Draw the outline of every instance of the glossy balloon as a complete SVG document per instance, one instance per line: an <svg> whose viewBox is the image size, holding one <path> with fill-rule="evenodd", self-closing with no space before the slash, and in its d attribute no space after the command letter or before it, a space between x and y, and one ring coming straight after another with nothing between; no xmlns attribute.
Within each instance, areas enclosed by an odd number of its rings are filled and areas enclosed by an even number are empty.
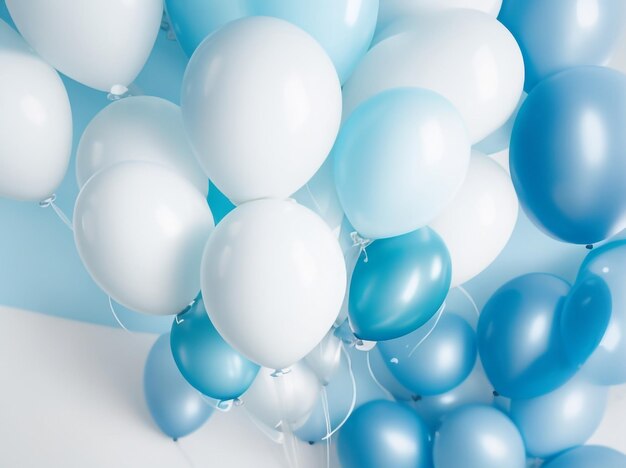
<svg viewBox="0 0 626 468"><path fill-rule="evenodd" d="M428 321L442 305L449 290L451 274L450 257L444 244L437 234L428 228L424 228L405 235L376 241L367 248L368 261L361 260L357 263L351 281L349 295L349 306L350 322L356 336L364 340L377 341L393 339L408 334Z"/></svg>
<svg viewBox="0 0 626 468"><path fill-rule="evenodd" d="M543 465L546 468L594 468L598 467L607 468L624 468L626 465L626 455L611 448L602 446L586 445L577 447L562 454Z"/></svg>
<svg viewBox="0 0 626 468"><path fill-rule="evenodd" d="M582 0L578 1L564 0L505 0L498 18L512 33L520 46L524 57L525 69L525 89L532 89L538 82L555 73L569 68L586 65L604 65L611 56L624 29L624 16L626 12L626 4L621 0Z"/></svg>
<svg viewBox="0 0 626 468"><path fill-rule="evenodd" d="M334 329L331 329L318 345L303 359L306 364L316 375L322 385L327 385L338 368L341 360L342 342L334 333Z"/></svg>
<svg viewBox="0 0 626 468"><path fill-rule="evenodd" d="M477 405L468 405L455 410L446 416L435 436L433 451L434 464L435 468L503 468L524 468L526 464L524 446L520 433L508 417L498 410L489 406Z"/></svg>
<svg viewBox="0 0 626 468"><path fill-rule="evenodd" d="M427 426L415 412L409 407L399 403L386 401L376 401L367 404L355 411L340 431L337 445L339 458L343 468L376 468L386 466L397 468L426 468L430 466L430 437Z"/></svg>
<svg viewBox="0 0 626 468"><path fill-rule="evenodd" d="M96 283L117 302L133 310L154 315L178 314L197 296L200 288L200 264L203 248L213 228L213 219L205 198L187 179L160 165L141 162L124 162L101 171L86 183L77 199L74 214L74 237L79 254L86 268Z"/></svg>
<svg viewBox="0 0 626 468"><path fill-rule="evenodd" d="M207 175L224 194L236 204L261 198L285 198L299 189L316 173L329 153L338 132L341 115L341 88L333 64L319 44L309 35L286 21L267 17L251 17L232 22L204 41L191 58L183 81L181 103L184 122L191 142Z"/></svg>
<svg viewBox="0 0 626 468"><path fill-rule="evenodd" d="M555 238L574 244L593 244L609 237L626 227L626 160L623 156L626 142L626 76L614 70L598 67L580 67L567 70L547 79L533 89L520 110L512 134L510 153L511 175L520 201L526 212L536 225Z"/></svg>
<svg viewBox="0 0 626 468"><path fill-rule="evenodd" d="M434 219L453 198L461 186L469 165L470 145L463 121L454 107L439 95L423 89L403 88L382 93L369 100L357 109L343 125L333 150L335 177L339 199L350 222L361 236L372 239L401 235L424 226Z"/></svg>
<svg viewBox="0 0 626 468"><path fill-rule="evenodd" d="M148 408L155 422L166 435L175 439L190 434L202 426L213 412L213 408L196 389L189 384L180 373L171 354L169 333L159 337L153 346L146 361L144 373L144 392Z"/></svg>
<svg viewBox="0 0 626 468"><path fill-rule="evenodd" d="M376 382L392 395L397 400L410 402L417 399L418 395L405 387L398 380L391 372L387 366L386 360L381 354L379 344L376 347L368 352L369 365Z"/></svg>

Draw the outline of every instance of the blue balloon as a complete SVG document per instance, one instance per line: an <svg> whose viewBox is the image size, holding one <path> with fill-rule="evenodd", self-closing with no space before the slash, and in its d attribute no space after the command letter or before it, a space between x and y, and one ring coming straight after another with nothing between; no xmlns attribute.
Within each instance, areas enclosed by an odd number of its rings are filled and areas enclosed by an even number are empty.
<svg viewBox="0 0 626 468"><path fill-rule="evenodd" d="M372 370L373 378L398 401L413 401L417 400L419 396L401 384L395 376L391 372L387 366L385 360L380 351L380 347L378 346L368 352L368 357L371 370Z"/></svg>
<svg viewBox="0 0 626 468"><path fill-rule="evenodd" d="M524 468L526 464L525 452L523 442L519 432L515 426L506 415L493 407L480 405L468 405L455 410L445 417L435 437L433 452L434 464L437 468Z"/></svg>
<svg viewBox="0 0 626 468"><path fill-rule="evenodd" d="M213 325L210 320L200 295L192 307L173 322L171 332L171 348L174 359L181 373L189 383L199 391L212 398L225 401L237 398L247 390L257 375L260 367L243 356L225 342Z"/></svg>
<svg viewBox="0 0 626 468"><path fill-rule="evenodd" d="M477 350L475 333L471 326L461 317L453 313L448 313L444 311L439 320L432 324L428 323L410 334L392 340L380 342L378 346L388 368L401 384L420 396L436 395L449 391L461 383L471 372L476 361Z"/></svg>
<svg viewBox="0 0 626 468"><path fill-rule="evenodd" d="M411 408L400 403L385 401L374 401L363 406L353 413L351 417L339 432L338 445L338 453L342 468L378 468L383 467L406 468L427 468L431 466L430 434L427 427L421 419Z"/></svg>
<svg viewBox="0 0 626 468"><path fill-rule="evenodd" d="M357 337L365 340L374 341L388 340L402 336L413 331L428 321L442 305L449 290L451 279L451 266L449 253L442 239L431 228L424 228L401 236L377 240L367 248L367 261L363 260L357 263L352 276L349 293L349 310L350 322Z"/></svg>
<svg viewBox="0 0 626 468"><path fill-rule="evenodd" d="M235 1L213 0L166 0L167 10L178 40L189 57L204 38L230 21L249 16L272 16L291 22L311 34L325 50L335 65L342 83L349 77L359 59L365 54L368 49L374 33L378 11L379 0L277 0L239 0Z"/></svg>
<svg viewBox="0 0 626 468"><path fill-rule="evenodd" d="M598 427L602 419L607 402L608 388L587 383L583 378L576 377L564 385L550 393L535 398L527 399L512 400L509 413L511 418L518 428L524 440L527 453L533 457L546 458L568 449L585 443Z"/></svg>
<svg viewBox="0 0 626 468"><path fill-rule="evenodd" d="M533 222L550 235L566 242L578 244L592 244L607 238L626 227L626 90L626 76L614 70L600 67L580 67L567 70L545 80L533 89L519 111L513 130L510 148L510 166L513 182L522 206Z"/></svg>
<svg viewBox="0 0 626 468"><path fill-rule="evenodd" d="M144 373L144 392L147 404L154 421L165 434L174 439L190 434L202 426L213 412L213 408L196 389L191 386L180 373L173 359L170 347L170 337L168 333L160 336L153 346L146 361Z"/></svg>
<svg viewBox="0 0 626 468"><path fill-rule="evenodd" d="M613 449L602 446L587 445L589 446L581 446L568 451L549 461L542 466L545 468L626 468L626 455Z"/></svg>
<svg viewBox="0 0 626 468"><path fill-rule="evenodd" d="M607 62L616 47L621 35L626 4L621 0L578 1L566 0L504 0L498 19L511 31L518 43L523 54L525 67L525 89L530 90L541 80L564 69L585 65L601 65Z"/></svg>

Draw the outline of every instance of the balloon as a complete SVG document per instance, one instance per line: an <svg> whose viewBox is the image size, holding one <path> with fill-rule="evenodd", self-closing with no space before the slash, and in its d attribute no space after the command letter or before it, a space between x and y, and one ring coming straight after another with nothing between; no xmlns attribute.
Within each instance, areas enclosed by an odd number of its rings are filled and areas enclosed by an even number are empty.
<svg viewBox="0 0 626 468"><path fill-rule="evenodd" d="M585 443L595 431L601 422L607 402L608 391L606 387L596 386L587 382L582 378L576 377L564 385L552 392L532 399L511 400L510 417L517 426L524 440L526 450L530 455L541 458L547 458L562 451Z"/></svg>
<svg viewBox="0 0 626 468"><path fill-rule="evenodd" d="M495 260L505 247L511 236L517 220L518 210L518 201L509 175L498 163L483 154L473 151L467 175L461 188L450 205L445 208L441 214L430 223L430 227L441 236L450 254L452 263L452 278L451 283L453 287L465 283L483 271Z"/></svg>
<svg viewBox="0 0 626 468"><path fill-rule="evenodd" d="M172 324L171 337L171 346L174 359L181 373L189 383L202 393L214 399L225 401L237 398L249 388L259 371L259 367L242 356L223 340L209 319L200 296L189 310L180 315Z"/></svg>
<svg viewBox="0 0 626 468"><path fill-rule="evenodd" d="M190 0L183 2L176 0L166 0L167 10L178 40L189 57L203 40L203 39L230 21L247 16L271 16L291 22L313 36L325 50L335 66L342 82L349 76L357 62L366 52L373 36L378 10L378 0L246 0L234 2L225 2L221 0Z"/></svg>
<svg viewBox="0 0 626 468"><path fill-rule="evenodd" d="M393 396L397 400L410 402L418 399L418 395L408 389L398 381L398 380L391 372L387 366L385 358L382 355L380 351L380 346L377 346L368 352L368 357L369 363L373 376L379 384Z"/></svg>
<svg viewBox="0 0 626 468"><path fill-rule="evenodd" d="M518 430L508 417L496 409L489 406L479 405L468 405L455 410L446 417L435 436L433 451L434 464L435 468L456 468L460 467L469 468L522 468L526 467L524 445Z"/></svg>
<svg viewBox="0 0 626 468"><path fill-rule="evenodd" d="M155 422L166 435L175 439L190 434L202 426L207 420L213 411L213 407L185 380L178 370L171 354L169 334L164 334L157 339L150 352L147 359L144 372L144 392L148 408Z"/></svg>
<svg viewBox="0 0 626 468"><path fill-rule="evenodd" d="M78 184L81 188L92 175L102 169L117 163L127 161L142 161L160 164L174 170L194 184L197 189L206 196L208 189L208 181L197 161L185 134L179 106L160 98L149 96L138 96L126 98L110 104L97 114L84 131L77 149L76 172Z"/></svg>
<svg viewBox="0 0 626 468"><path fill-rule="evenodd" d="M398 236L422 227L432 221L453 198L461 186L469 165L470 145L462 119L452 105L440 96L430 91L412 88L402 88L381 93L359 106L342 127L333 151L335 178L339 199L350 222L361 236L372 239Z"/></svg>
<svg viewBox="0 0 626 468"><path fill-rule="evenodd" d="M272 369L262 368L254 382L242 398L245 406L257 419L269 427L280 430L282 420L292 429L296 429L304 423L311 412L317 400L321 387L315 374L305 364L297 363L284 375L273 376L274 372Z"/></svg>
<svg viewBox="0 0 626 468"><path fill-rule="evenodd" d="M332 377L340 365L342 344L341 340L334 334L334 329L331 329L323 339L303 360L316 375L322 385L328 385Z"/></svg>
<svg viewBox="0 0 626 468"><path fill-rule="evenodd" d="M519 44L524 57L525 69L525 89L532 89L538 82L555 73L570 68L585 65L603 65L608 61L621 35L626 8L623 0L582 1L560 0L505 0L498 18L511 32Z"/></svg>
<svg viewBox="0 0 626 468"><path fill-rule="evenodd" d="M40 201L51 196L63 179L69 164L72 140L72 116L67 93L61 79L54 70L37 56L11 27L0 19L0 103L0 173L0 197L7 197L19 200Z"/></svg>
<svg viewBox="0 0 626 468"><path fill-rule="evenodd" d="M468 323L456 314L444 312L436 323L431 326L425 325L409 334L393 340L380 342L378 346L388 368L401 384L419 396L440 394L455 388L470 374L476 361L476 339L474 331Z"/></svg>
<svg viewBox="0 0 626 468"><path fill-rule="evenodd" d="M303 186L321 166L330 151L338 131L341 115L341 87L332 63L318 43L305 32L285 21L267 17L251 17L232 22L214 34L197 49L188 65L183 82L181 104L184 123L200 162L209 177L222 192L236 204L261 198L285 198Z"/></svg>
<svg viewBox="0 0 626 468"><path fill-rule="evenodd" d="M367 248L367 261L357 262L351 281L349 295L349 306L350 322L356 336L364 340L377 341L393 339L408 334L428 321L442 305L449 290L451 273L449 254L438 235L428 228L424 228L405 235L376 241Z"/></svg>
<svg viewBox="0 0 626 468"><path fill-rule="evenodd" d="M346 287L346 268L339 244L325 223L312 212L293 201L271 200L257 200L240 206L226 216L215 229L208 242L202 260L202 292L210 319L224 339L242 354L258 364L275 369L285 368L306 356L321 341L333 324L340 310Z"/></svg>
<svg viewBox="0 0 626 468"><path fill-rule="evenodd" d="M512 134L510 153L511 175L520 201L526 212L536 225L550 235L565 242L580 244L592 244L612 236L626 227L626 160L623 156L626 145L626 135L623 130L626 125L626 76L614 70L598 67L579 67L562 72L547 79L534 88L519 111Z"/></svg>
<svg viewBox="0 0 626 468"><path fill-rule="evenodd" d="M196 297L200 288L200 264L202 250L213 227L213 218L204 198L187 179L162 166L143 162L124 162L101 171L87 182L78 196L74 212L74 236L79 255L94 281L117 302L133 310L149 314L164 315L180 313Z"/></svg>
<svg viewBox="0 0 626 468"><path fill-rule="evenodd" d="M154 44L160 27L163 6L161 0L91 0L87 2L80 0L63 0L52 2L45 0L7 0L6 3L12 18L21 34L32 47L48 62L64 74L83 84L102 91L110 91L115 94L123 94L126 88L137 76L146 62Z"/></svg>
<svg viewBox="0 0 626 468"><path fill-rule="evenodd" d="M401 87L417 87L429 89L440 94L451 102L459 111L467 126L471 142L476 143L503 125L513 112L521 96L524 76L522 55L512 35L494 18L484 13L468 10L457 9L439 13L412 18L409 30L383 40L372 48L361 61L344 87L344 116L349 116L359 104L386 89Z"/></svg>
<svg viewBox="0 0 626 468"><path fill-rule="evenodd" d="M607 468L624 468L626 465L626 455L611 448L602 446L589 445L577 447L564 453L553 459L548 461L543 467L548 468L594 468L598 467Z"/></svg>
<svg viewBox="0 0 626 468"><path fill-rule="evenodd" d="M350 418L340 431L338 441L338 453L342 468L374 468L386 466L397 468L426 468L430 466L430 438L427 426L415 412L409 407L399 403L386 401L375 401L365 405L354 412Z"/></svg>
<svg viewBox="0 0 626 468"><path fill-rule="evenodd" d="M512 398L531 398L550 392L563 384L573 376L579 366L568 360L561 345L559 316L561 305L569 291L569 284L556 276L540 273L531 273L511 280L497 290L485 305L479 319L477 331L479 353L486 373L498 394Z"/></svg>

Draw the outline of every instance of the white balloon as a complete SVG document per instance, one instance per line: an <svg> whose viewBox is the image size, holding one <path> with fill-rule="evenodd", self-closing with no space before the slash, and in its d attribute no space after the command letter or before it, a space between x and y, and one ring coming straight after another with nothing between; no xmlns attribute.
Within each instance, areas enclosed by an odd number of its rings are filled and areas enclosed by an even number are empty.
<svg viewBox="0 0 626 468"><path fill-rule="evenodd" d="M341 249L335 237L323 221L311 211L290 200L264 199L243 204L227 215L218 225L208 241L203 257L201 278L203 298L212 323L227 342L255 363L274 369L282 369L302 359L322 340L338 315L346 289L346 269Z"/></svg>
<svg viewBox="0 0 626 468"><path fill-rule="evenodd" d="M8 10L19 31L30 45L48 62L64 74L92 88L121 94L116 88L127 86L135 79L147 60L157 36L162 18L163 6L162 0L6 0Z"/></svg>
<svg viewBox="0 0 626 468"><path fill-rule="evenodd" d="M40 201L51 196L63 179L69 163L72 140L72 118L68 95L62 82L56 71L38 57L12 28L0 19L0 197L7 197L19 200Z"/></svg>
<svg viewBox="0 0 626 468"><path fill-rule="evenodd" d="M248 17L228 24L203 42L192 56L184 77L181 104L185 125L201 164L209 177L221 191L236 204L260 198L285 198L303 186L321 166L330 151L338 131L341 115L341 88L334 66L321 46L308 34L286 21L267 17Z"/></svg>
<svg viewBox="0 0 626 468"><path fill-rule="evenodd" d="M176 105L162 98L147 96L130 97L114 102L107 106L94 117L85 129L78 146L76 158L76 172L78 184L81 188L93 174L116 163L127 161L141 161L161 164L177 172L192 182L197 189L206 196L208 192L208 180L196 159L185 133L180 108Z"/></svg>
<svg viewBox="0 0 626 468"><path fill-rule="evenodd" d="M381 41L368 52L344 87L344 119L360 103L383 90L399 87L418 87L432 90L442 95L455 105L465 120L472 143L478 142L504 124L516 108L522 92L524 77L524 66L520 49L509 31L493 17L481 12L457 9L440 13L424 15L410 19L411 24L401 32Z"/></svg>
<svg viewBox="0 0 626 468"><path fill-rule="evenodd" d="M335 330L333 327L324 338L303 360L316 375L322 385L328 385L330 381L340 365L342 344L341 340L334 334Z"/></svg>
<svg viewBox="0 0 626 468"><path fill-rule="evenodd" d="M509 149L513 127L519 111L527 96L526 92L523 92L517 107L507 121L498 129L479 142L474 145L474 149L482 153L489 155L493 155Z"/></svg>
<svg viewBox="0 0 626 468"><path fill-rule="evenodd" d="M101 171L87 182L79 194L74 211L74 233L76 245L82 261L95 282L116 301L131 309L149 314L164 315L180 313L197 295L200 288L200 266L202 250L213 227L213 217L204 197L189 181L163 166L142 162L124 162Z"/></svg>
<svg viewBox="0 0 626 468"><path fill-rule="evenodd" d="M518 200L510 177L500 165L489 157L474 151L471 158L468 173L463 185L450 206L430 225L443 239L451 256L452 270L452 287L462 284L479 274L492 263L504 248L512 234L518 216Z"/></svg>

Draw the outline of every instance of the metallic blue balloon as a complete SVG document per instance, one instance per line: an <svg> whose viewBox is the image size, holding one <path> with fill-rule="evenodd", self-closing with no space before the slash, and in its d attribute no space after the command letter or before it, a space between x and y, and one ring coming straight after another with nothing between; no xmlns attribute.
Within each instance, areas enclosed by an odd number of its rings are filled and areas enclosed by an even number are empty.
<svg viewBox="0 0 626 468"><path fill-rule="evenodd" d="M602 0L584 1L562 0L504 0L498 19L511 31L518 43L524 57L525 71L525 87L528 91L538 82L550 75L568 68L585 65L602 65L608 61L620 38L626 4L623 0Z"/></svg>
<svg viewBox="0 0 626 468"><path fill-rule="evenodd" d="M626 227L626 113L626 76L614 70L600 67L580 67L567 70L545 80L533 89L519 111L513 130L510 148L510 165L512 178L520 201L526 212L536 225L555 238L574 244L592 244L607 238Z"/></svg>
<svg viewBox="0 0 626 468"><path fill-rule="evenodd" d="M398 380L391 372L387 366L385 360L380 351L380 347L378 346L368 352L368 358L373 377L374 379L398 401L414 401L418 399L418 395L405 387Z"/></svg>
<svg viewBox="0 0 626 468"><path fill-rule="evenodd" d="M578 447L568 451L549 461L542 467L546 468L626 468L626 455L613 449L602 446L587 445Z"/></svg>
<svg viewBox="0 0 626 468"><path fill-rule="evenodd" d="M526 464L525 452L523 442L518 430L508 417L494 407L479 405L468 405L455 410L446 416L435 437L433 452L434 464L436 468L524 468Z"/></svg>
<svg viewBox="0 0 626 468"><path fill-rule="evenodd" d="M367 262L363 259L357 263L351 281L349 295L349 309L350 321L356 336L362 339L373 341L389 340L408 334L428 321L442 305L449 290L451 279L451 266L449 253L442 239L429 228L423 228L401 236L377 240L367 248Z"/></svg>
<svg viewBox="0 0 626 468"><path fill-rule="evenodd" d="M170 347L170 337L168 333L159 337L153 346L148 356L144 372L144 392L147 404L154 421L165 434L175 439L190 434L202 426L207 420L213 411L213 407L205 400L201 394L190 385L180 373L173 359Z"/></svg>
<svg viewBox="0 0 626 468"><path fill-rule="evenodd" d="M479 352L485 370L496 391L504 396L514 398L530 398L547 393L562 385L574 375L578 368L576 364L570 362L561 344L559 317L562 305L570 289L569 284L556 276L540 273L532 273L513 279L497 290L484 307L479 319L477 330Z"/></svg>
<svg viewBox="0 0 626 468"><path fill-rule="evenodd" d="M338 441L338 453L342 468L376 468L383 467L406 468L427 468L431 466L430 434L427 427L420 417L409 407L403 404L387 401L374 401L363 406L354 412L350 418L340 431Z"/></svg>
<svg viewBox="0 0 626 468"><path fill-rule="evenodd" d="M420 396L436 395L449 391L461 383L471 372L476 361L477 350L475 333L471 326L461 317L453 313L448 313L444 311L439 320L432 324L428 323L410 334L392 340L380 342L378 346L388 368L401 384Z"/></svg>
<svg viewBox="0 0 626 468"><path fill-rule="evenodd" d="M181 373L190 384L205 395L218 400L231 400L237 398L245 392L255 379L260 367L243 356L225 342L213 325L210 320L200 295L192 307L173 322L171 332L171 348L174 359Z"/></svg>

